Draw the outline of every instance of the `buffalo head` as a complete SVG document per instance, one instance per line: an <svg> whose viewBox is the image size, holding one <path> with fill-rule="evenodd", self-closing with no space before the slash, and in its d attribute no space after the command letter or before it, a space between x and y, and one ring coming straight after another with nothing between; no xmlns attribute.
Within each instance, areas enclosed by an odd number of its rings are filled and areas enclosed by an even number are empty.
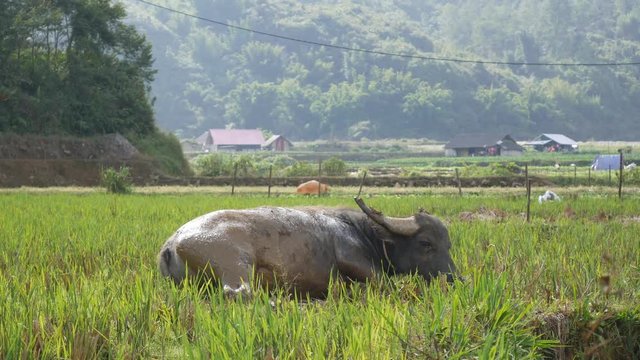
<svg viewBox="0 0 640 360"><path fill-rule="evenodd" d="M456 269L449 252L451 245L447 228L439 219L427 213L422 209L412 217L404 218L396 218L385 216L381 213L368 207L360 198L356 196L355 200L363 212L372 220L387 230L390 234L382 238L384 255L397 273L411 273L416 272L429 281L440 274L446 274L448 281L453 281L456 274Z"/></svg>

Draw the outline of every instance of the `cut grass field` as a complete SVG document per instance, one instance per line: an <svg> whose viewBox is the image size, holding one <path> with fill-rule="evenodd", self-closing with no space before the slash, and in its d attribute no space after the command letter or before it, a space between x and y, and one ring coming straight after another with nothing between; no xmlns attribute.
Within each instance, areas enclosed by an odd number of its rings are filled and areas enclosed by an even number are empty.
<svg viewBox="0 0 640 360"><path fill-rule="evenodd" d="M366 284L334 283L327 300L291 299L282 293L268 294L259 291L248 301L225 300L219 288L177 287L159 276L155 261L158 250L167 237L183 223L203 213L219 209L273 205L280 206L319 205L356 207L351 198L355 188L324 198L241 194L233 197L212 190L201 194L197 188L171 190L116 196L90 191L58 192L13 191L0 193L0 304L0 358L175 358L286 359L519 358L557 357L634 358L640 357L640 198L636 190L630 190L620 202L612 191L567 190L561 203L532 204L532 223L524 223L525 202L520 190L492 191L467 189L461 198L453 188L413 193L384 194L373 192L367 203L391 216L408 216L421 206L447 222L453 242L452 255L466 282L449 286L438 280L428 285L416 277L380 278Z"/></svg>

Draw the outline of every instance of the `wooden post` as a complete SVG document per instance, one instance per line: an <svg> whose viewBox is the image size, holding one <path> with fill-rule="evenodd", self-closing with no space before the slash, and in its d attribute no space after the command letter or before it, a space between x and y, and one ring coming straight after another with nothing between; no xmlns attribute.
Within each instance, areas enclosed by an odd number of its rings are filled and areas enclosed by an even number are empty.
<svg viewBox="0 0 640 360"><path fill-rule="evenodd" d="M624 165L623 158L623 151L622 149L618 149L619 155L619 187L618 189L619 199L622 200L622 194L623 176Z"/></svg>
<svg viewBox="0 0 640 360"><path fill-rule="evenodd" d="M527 200L526 219L527 223L531 222L530 221L530 214L531 194L531 181L527 178L526 182L527 196Z"/></svg>
<svg viewBox="0 0 640 360"><path fill-rule="evenodd" d="M456 178L459 194L459 196L462 196L461 181L460 182L459 172L458 168L455 168L455 172Z"/></svg>
<svg viewBox="0 0 640 360"><path fill-rule="evenodd" d="M577 184L577 167L576 165L572 166L574 167L574 186L578 185Z"/></svg>
<svg viewBox="0 0 640 360"><path fill-rule="evenodd" d="M322 181L321 183L322 171L322 161L323 160L319 159L318 182L318 197L322 196L321 195L321 189Z"/></svg>
<svg viewBox="0 0 640 360"><path fill-rule="evenodd" d="M528 163L526 163L525 166L525 187L526 189L528 187L527 183L528 185L529 178L528 167Z"/></svg>
<svg viewBox="0 0 640 360"><path fill-rule="evenodd" d="M232 183L232 188L231 195L234 195L236 180L238 165L238 163L235 163L234 168L233 178Z"/></svg>
<svg viewBox="0 0 640 360"><path fill-rule="evenodd" d="M272 183L272 164L269 169L268 189L268 197L270 198L271 189Z"/></svg>

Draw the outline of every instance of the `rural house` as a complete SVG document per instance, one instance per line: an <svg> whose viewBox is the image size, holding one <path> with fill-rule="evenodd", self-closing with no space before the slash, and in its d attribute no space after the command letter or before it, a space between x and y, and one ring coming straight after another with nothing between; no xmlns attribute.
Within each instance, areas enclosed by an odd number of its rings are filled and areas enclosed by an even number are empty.
<svg viewBox="0 0 640 360"><path fill-rule="evenodd" d="M449 141L445 146L445 156L515 156L522 155L523 149L509 134L504 136L488 134L459 134Z"/></svg>
<svg viewBox="0 0 640 360"><path fill-rule="evenodd" d="M264 142L263 147L262 145L263 150L272 151L289 151L293 144L287 139L281 135L272 135L268 140Z"/></svg>
<svg viewBox="0 0 640 360"><path fill-rule="evenodd" d="M206 131L195 140L201 145L203 151L207 152L212 151L260 151L264 142L264 138L261 130L257 129L211 129Z"/></svg>
<svg viewBox="0 0 640 360"><path fill-rule="evenodd" d="M570 138L562 134L542 134L537 137L531 141L524 144L533 147L536 151L551 152L569 152L577 150L578 146L577 142Z"/></svg>

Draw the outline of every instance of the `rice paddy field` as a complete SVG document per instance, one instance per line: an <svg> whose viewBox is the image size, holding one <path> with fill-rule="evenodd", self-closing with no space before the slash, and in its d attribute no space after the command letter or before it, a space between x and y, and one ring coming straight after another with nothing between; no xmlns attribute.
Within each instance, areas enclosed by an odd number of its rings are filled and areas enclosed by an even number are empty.
<svg viewBox="0 0 640 360"><path fill-rule="evenodd" d="M555 358L640 359L640 195L636 189L627 189L621 202L614 190L601 188L558 189L562 202L531 204L531 222L525 222L526 199L521 188L498 191L466 189L462 197L453 189L437 191L414 189L388 193L367 188L366 203L390 216L407 216L422 207L446 221L453 241L452 256L466 281L448 285L440 278L428 284L414 276L376 278L366 284L335 282L324 300L289 297L285 291L270 293L256 291L251 298L227 300L218 287L177 286L159 276L155 259L162 244L182 223L212 210L270 205L279 206L315 205L356 207L352 199L355 190L337 191L328 197L294 197L283 190L279 197L240 191L234 196L213 189L175 188L163 192L137 188L132 195L110 195L87 189L0 192L0 336L0 358L89 359L93 358L220 359L516 359Z"/></svg>

